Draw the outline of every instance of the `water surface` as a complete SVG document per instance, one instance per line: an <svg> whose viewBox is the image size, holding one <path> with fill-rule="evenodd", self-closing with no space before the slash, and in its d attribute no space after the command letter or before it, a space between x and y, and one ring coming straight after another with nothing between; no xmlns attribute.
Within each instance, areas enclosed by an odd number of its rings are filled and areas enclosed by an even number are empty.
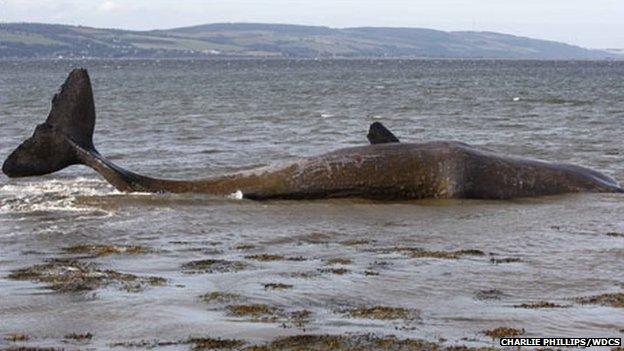
<svg viewBox="0 0 624 351"><path fill-rule="evenodd" d="M510 201L434 201L379 203L359 200L253 202L194 195L119 194L86 167L74 167L46 177L12 180L0 175L0 335L15 332L29 334L33 345L63 345L63 336L73 332L92 332L91 347L105 348L112 342L150 339L175 340L194 335L243 339L260 343L282 335L309 333L371 333L432 340L445 339L447 344L496 345L481 331L502 326L524 328L527 336L622 336L624 313L616 307L577 304L572 298L624 291L624 237L606 235L624 232L624 197L611 194L582 194ZM48 114L50 97L73 67L85 66L92 76L98 116L94 141L100 152L129 169L152 176L187 179L205 177L326 152L341 147L366 144L366 130L371 121L384 121L403 141L458 140L506 153L586 165L624 181L624 62L328 60L184 61L60 61L0 62L0 157L5 158ZM119 254L81 258L103 269L167 279L167 285L148 287L142 292L123 291L110 286L88 292L62 293L50 291L42 283L7 279L11 271L62 257L77 257L62 250L76 244L141 245L157 251L145 254ZM207 305L198 296L215 291L242 295L247 303L260 303L290 311L309 310L312 314L306 328L255 321L228 314L224 306ZM339 311L377 305L410 308L419 316L410 320L380 320L348 317ZM181 265L199 259L221 259L248 264L244 270L188 274ZM458 259L414 258L395 247L417 247L432 251L482 250L485 256L462 256ZM551 309L514 308L515 304L549 301L571 307ZM267 253L306 260L257 261L248 256ZM265 283L287 283L291 289L265 290ZM352 263L328 265L327 260L346 257ZM518 262L492 263L497 258L513 258ZM326 270L333 267L346 269L343 275Z"/></svg>

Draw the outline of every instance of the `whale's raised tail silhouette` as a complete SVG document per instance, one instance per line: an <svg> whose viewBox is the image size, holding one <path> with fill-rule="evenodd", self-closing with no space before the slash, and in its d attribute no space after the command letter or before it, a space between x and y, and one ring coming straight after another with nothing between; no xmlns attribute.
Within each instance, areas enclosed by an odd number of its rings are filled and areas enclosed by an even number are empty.
<svg viewBox="0 0 624 351"><path fill-rule="evenodd" d="M149 178L127 171L115 165L101 156L96 149L92 141L96 116L93 95L89 75L85 69L74 69L69 75L57 94L53 97L51 110L45 122L37 126L32 136L21 144L11 153L2 166L2 171L11 178L44 175L58 171L72 165L83 164L94 169L120 191L140 191Z"/></svg>

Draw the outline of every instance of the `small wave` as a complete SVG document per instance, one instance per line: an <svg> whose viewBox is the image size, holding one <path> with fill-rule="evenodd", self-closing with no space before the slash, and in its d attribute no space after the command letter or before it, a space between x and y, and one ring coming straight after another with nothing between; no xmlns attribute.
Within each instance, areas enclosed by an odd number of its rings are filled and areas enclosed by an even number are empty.
<svg viewBox="0 0 624 351"><path fill-rule="evenodd" d="M79 197L89 197L119 194L119 192L113 189L103 181L99 180L83 178L77 178L69 180L48 180L33 182L18 182L10 184L6 184L0 187L0 213L75 212L86 213L102 214L102 209L77 204L76 199Z"/></svg>
<svg viewBox="0 0 624 351"><path fill-rule="evenodd" d="M553 105L568 105L575 106L592 105L593 103L592 101L580 100L569 99L557 98L547 98L543 99L521 99L524 101L531 103L537 103Z"/></svg>

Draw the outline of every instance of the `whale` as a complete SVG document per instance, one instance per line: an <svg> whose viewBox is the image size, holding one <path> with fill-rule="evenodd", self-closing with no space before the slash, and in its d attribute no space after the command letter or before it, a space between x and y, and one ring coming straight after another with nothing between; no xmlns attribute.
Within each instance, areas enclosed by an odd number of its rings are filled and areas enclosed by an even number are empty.
<svg viewBox="0 0 624 351"><path fill-rule="evenodd" d="M2 167L3 173L12 178L46 175L73 165L84 165L93 169L120 192L183 193L201 193L225 196L236 194L251 200L285 199L290 200L339 198L360 198L376 200L445 199L508 199L583 192L608 193L620 193L624 192L616 180L595 170L567 163L551 162L523 157L506 155L457 141L403 142L378 121L370 125L367 136L369 142L365 145L343 148L316 156L302 158L295 162L196 180L161 179L132 172L113 163L98 152L93 143L96 115L92 86L86 69L79 68L73 70L52 100L50 113L44 123L37 125L32 136L19 145L6 159Z"/></svg>

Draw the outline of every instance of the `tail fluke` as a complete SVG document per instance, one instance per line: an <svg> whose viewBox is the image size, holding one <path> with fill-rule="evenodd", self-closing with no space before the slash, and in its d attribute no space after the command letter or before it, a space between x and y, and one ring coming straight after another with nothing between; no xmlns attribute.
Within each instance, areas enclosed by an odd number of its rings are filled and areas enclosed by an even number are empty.
<svg viewBox="0 0 624 351"><path fill-rule="evenodd" d="M94 169L120 191L141 191L150 190L145 186L154 180L125 170L102 157L95 148L92 141L96 116L93 95L89 75L85 69L75 69L69 75L67 79L53 99L51 110L45 122L37 126L33 135L16 148L9 156L3 164L2 171L9 177L22 177L43 175L55 172L76 164L84 164Z"/></svg>
<svg viewBox="0 0 624 351"><path fill-rule="evenodd" d="M8 177L21 177L43 175L55 172L72 165L81 163L68 139L79 145L85 149L95 151L92 140L95 121L95 109L90 81L87 71L83 69L75 69L70 74L58 93L54 96L50 113L45 122L37 126L33 135L12 152L3 164L2 170Z"/></svg>

